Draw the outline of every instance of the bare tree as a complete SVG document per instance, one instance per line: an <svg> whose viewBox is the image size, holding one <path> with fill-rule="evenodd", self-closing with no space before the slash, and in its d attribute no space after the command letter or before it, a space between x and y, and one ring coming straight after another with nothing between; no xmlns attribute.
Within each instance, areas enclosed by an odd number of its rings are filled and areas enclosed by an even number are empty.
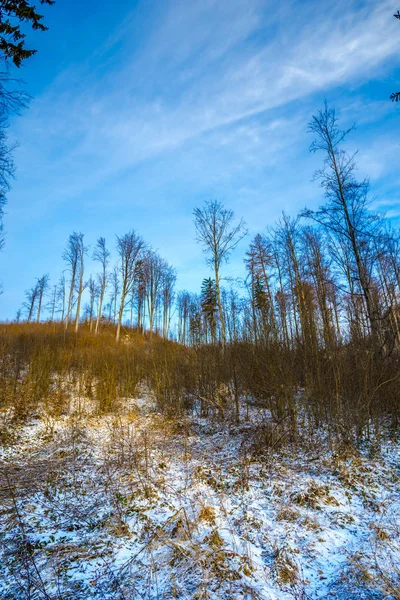
<svg viewBox="0 0 400 600"><path fill-rule="evenodd" d="M148 250L143 259L143 270L149 323L150 336L153 332L155 315L158 307L163 274L166 265L164 260L153 250Z"/></svg>
<svg viewBox="0 0 400 600"><path fill-rule="evenodd" d="M133 303L136 296L137 316L137 326L139 331L143 332L144 328L145 314L145 296L146 288L145 284L144 273L143 260L139 258L135 263L134 276L134 284L132 290L132 296L131 303Z"/></svg>
<svg viewBox="0 0 400 600"><path fill-rule="evenodd" d="M161 294L162 294L163 314L163 336L165 339L168 337L168 333L170 325L171 315L171 310L174 298L174 288L176 281L177 276L176 271L172 266L165 262L165 267L162 276L162 280L161 285L162 289Z"/></svg>
<svg viewBox="0 0 400 600"><path fill-rule="evenodd" d="M6 200L4 195L0 193L0 252L4 247L5 241L4 224L3 220L4 214L4 207L6 204Z"/></svg>
<svg viewBox="0 0 400 600"><path fill-rule="evenodd" d="M189 338L190 344L196 346L201 344L203 336L203 328L202 311L200 297L195 294L191 294L190 298L189 313Z"/></svg>
<svg viewBox="0 0 400 600"><path fill-rule="evenodd" d="M188 291L180 291L177 295L177 301L178 323L178 342L182 344L188 344L188 324L190 311L191 295Z"/></svg>
<svg viewBox="0 0 400 600"><path fill-rule="evenodd" d="M92 332L94 312L95 303L97 298L98 298L100 293L100 289L91 275L88 282L89 298L88 310L89 322L89 331Z"/></svg>
<svg viewBox="0 0 400 600"><path fill-rule="evenodd" d="M84 288L84 282L83 278L84 272L84 257L88 249L84 246L83 239L83 234L80 234L79 238L76 243L77 257L77 265L79 278L77 281L77 304L75 320L75 332L77 332L79 327L80 310L81 306L82 296Z"/></svg>
<svg viewBox="0 0 400 600"><path fill-rule="evenodd" d="M277 334L277 329L271 288L270 273L274 261L271 241L264 236L257 234L251 243L245 259L246 267L250 275L251 285L250 289L252 302L253 327L255 338L257 338L259 328L258 321L261 320L261 328L265 337L268 338L271 334L275 338Z"/></svg>
<svg viewBox="0 0 400 600"><path fill-rule="evenodd" d="M315 178L319 179L325 192L326 203L316 211L304 210L301 215L316 221L348 250L350 262L347 261L355 293L358 285L366 307L367 316L373 337L377 338L379 330L379 314L374 298L372 277L373 257L370 252L372 242L379 223L378 217L370 212L368 195L369 187L368 181L357 182L354 176L355 164L353 155L348 155L340 146L350 130L344 131L339 129L335 112L325 104L325 108L313 117L308 129L317 136L310 148L312 152L323 151L326 155L323 168L316 173Z"/></svg>
<svg viewBox="0 0 400 600"><path fill-rule="evenodd" d="M18 89L9 89L9 82L16 82L10 78L8 71L0 72L0 251L3 249L5 241L4 225L3 221L4 213L4 208L6 204L6 196L11 187L11 181L14 177L15 172L15 168L13 156L14 151L18 144L16 143L10 144L7 135L7 131L9 124L8 117L10 113L18 114L27 105L29 98L25 93ZM0 28L8 28L11 26L7 20L0 24ZM0 284L0 293L2 293L2 288Z"/></svg>
<svg viewBox="0 0 400 600"><path fill-rule="evenodd" d="M97 316L95 328L95 333L97 334L101 317L104 299L105 291L107 286L108 272L108 268L110 253L107 249L105 239L101 236L97 241L93 254L93 260L97 261L100 264L101 270L100 274L98 275L99 285L99 299Z"/></svg>
<svg viewBox="0 0 400 600"><path fill-rule="evenodd" d="M13 158L13 152L16 145L10 146L8 143L6 132L8 125L6 110L6 107L3 107L0 98L0 251L3 249L5 241L4 225L3 221L4 213L4 208L6 204L6 194L10 189L10 181L14 176L15 168ZM1 93L1 84L0 86L0 95Z"/></svg>
<svg viewBox="0 0 400 600"><path fill-rule="evenodd" d="M135 265L141 251L144 247L144 240L133 230L120 237L117 235L117 250L120 258L119 265L119 269L121 276L121 294L116 336L116 340L119 341L122 321L126 300L130 293L134 284L135 276Z"/></svg>
<svg viewBox="0 0 400 600"><path fill-rule="evenodd" d="M243 218L237 224L233 224L234 214L232 210L224 208L223 204L216 200L206 202L204 208L196 208L194 211L195 225L197 234L197 241L202 244L204 251L208 256L207 263L213 267L215 276L215 282L221 329L222 344L224 345L226 341L226 330L225 321L221 299L220 274L221 265L224 261L227 262L231 253L236 247L247 232Z"/></svg>
<svg viewBox="0 0 400 600"><path fill-rule="evenodd" d="M118 297L120 293L120 271L118 267L114 266L110 276L111 289L112 291L110 298L110 321L111 319L111 312L112 314L113 322L116 323L117 321L117 309Z"/></svg>
<svg viewBox="0 0 400 600"><path fill-rule="evenodd" d="M6 194L10 189L10 182L15 173L13 153L18 143L10 144L7 137L8 118L11 113L18 114L29 102L29 96L17 87L13 88L14 84L22 83L10 77L8 66L10 59L18 68L25 59L35 54L36 50L26 48L26 35L21 29L22 23L31 25L33 29L43 31L47 29L41 21L43 16L38 14L34 7L25 0L12 0L7 2L3 1L0 5L0 56L3 69L0 73L0 251L3 247L5 239L3 219L6 200ZM40 0L41 4L53 4L54 0ZM0 284L0 294L2 289Z"/></svg>
<svg viewBox="0 0 400 600"><path fill-rule="evenodd" d="M51 298L51 303L49 303L50 313L50 322L54 322L57 300L59 293L59 289L57 285L54 285L53 288Z"/></svg>
<svg viewBox="0 0 400 600"><path fill-rule="evenodd" d="M43 300L44 295L48 287L49 281L49 275L47 274L39 278L37 283L38 295L38 302L37 319L36 319L38 323L40 322L41 312Z"/></svg>
<svg viewBox="0 0 400 600"><path fill-rule="evenodd" d="M337 296L335 283L333 274L331 270L323 238L320 232L311 227L307 227L302 230L303 253L305 260L305 265L309 276L313 284L321 318L322 326L322 337L325 347L331 349L336 343L340 335L340 329L337 316Z"/></svg>
<svg viewBox="0 0 400 600"><path fill-rule="evenodd" d="M67 311L65 317L65 328L67 328L71 316L74 292L76 283L76 278L79 271L80 253L80 249L83 245L83 234L74 232L69 237L67 247L62 256L63 260L67 263L71 278L70 283L68 300Z"/></svg>
<svg viewBox="0 0 400 600"><path fill-rule="evenodd" d="M25 295L26 299L23 306L28 312L27 318L27 322L30 322L32 319L36 305L37 299L38 301L39 292L38 281L34 286L28 290L25 291Z"/></svg>
<svg viewBox="0 0 400 600"><path fill-rule="evenodd" d="M66 281L64 273L63 273L60 278L58 288L57 297L57 301L60 303L61 307L60 309L61 313L61 320L63 323L65 316L66 294Z"/></svg>

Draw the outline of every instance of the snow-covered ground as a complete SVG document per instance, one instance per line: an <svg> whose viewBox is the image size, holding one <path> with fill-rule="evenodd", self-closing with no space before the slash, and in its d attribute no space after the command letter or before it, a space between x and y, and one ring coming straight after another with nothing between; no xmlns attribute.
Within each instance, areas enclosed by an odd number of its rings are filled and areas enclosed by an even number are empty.
<svg viewBox="0 0 400 600"><path fill-rule="evenodd" d="M170 599L323 599L400 598L400 504L398 450L393 442L386 442L380 451L339 449L330 450L322 435L309 440L306 448L289 446L276 452L254 453L251 426L232 427L199 419L170 421L151 411L146 402L137 401L122 416L72 416L38 418L8 437L0 452L0 599Z"/></svg>

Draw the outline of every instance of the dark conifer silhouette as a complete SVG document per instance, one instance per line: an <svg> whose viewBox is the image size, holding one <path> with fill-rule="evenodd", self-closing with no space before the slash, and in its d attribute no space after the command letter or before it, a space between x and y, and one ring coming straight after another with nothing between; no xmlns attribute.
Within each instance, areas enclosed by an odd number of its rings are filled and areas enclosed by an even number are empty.
<svg viewBox="0 0 400 600"><path fill-rule="evenodd" d="M390 98L391 100L396 102L400 101L400 91L399 91L391 94ZM396 11L398 12L394 14L394 17L399 20L400 20L400 11Z"/></svg>
<svg viewBox="0 0 400 600"><path fill-rule="evenodd" d="M26 34L21 31L21 23L26 23L30 25L33 30L45 31L48 29L42 22L43 16L36 11L36 7L26 0L2 0L0 3L0 51L6 60L11 60L15 66L20 67L23 61L35 54L36 50L31 48L27 48L25 40ZM45 5L50 5L54 4L54 0L40 0L40 4Z"/></svg>

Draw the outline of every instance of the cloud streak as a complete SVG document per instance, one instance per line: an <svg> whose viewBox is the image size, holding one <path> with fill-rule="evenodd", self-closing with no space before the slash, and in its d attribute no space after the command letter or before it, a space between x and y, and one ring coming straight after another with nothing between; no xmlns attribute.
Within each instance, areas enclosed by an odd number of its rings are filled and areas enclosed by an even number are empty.
<svg viewBox="0 0 400 600"><path fill-rule="evenodd" d="M321 90L328 95L331 87L362 81L376 69L400 53L400 37L389 19L392 4L388 2L367 2L362 9L357 9L358 2L338 2L328 15L318 4L297 3L294 19L288 2L286 10L274 10L274 4L251 0L245 3L235 0L229 3L210 0L203 3L169 3L159 27L157 22L149 25L148 39L118 71L95 78L91 75L78 90L59 81L40 99L24 124L23 142L28 154L39 149L37 160L47 165L49 175L62 182L66 194L74 194L80 186L94 186L117 173L160 154L174 150L190 140L199 139L220 128L242 128L242 121L300 100ZM72 186L61 173L75 172L75 182ZM131 19L123 25L122 36L128 36ZM274 23L276 29L272 34L270 22Z"/></svg>

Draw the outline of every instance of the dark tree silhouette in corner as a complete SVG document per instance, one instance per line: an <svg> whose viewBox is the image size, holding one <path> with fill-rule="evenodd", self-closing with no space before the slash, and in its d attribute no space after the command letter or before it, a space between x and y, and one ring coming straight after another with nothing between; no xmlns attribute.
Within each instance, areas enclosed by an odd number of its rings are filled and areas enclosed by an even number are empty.
<svg viewBox="0 0 400 600"><path fill-rule="evenodd" d="M30 49L26 48L25 43L26 34L21 31L21 24L25 22L31 26L33 30L45 31L47 28L42 22L43 16L36 11L36 7L32 5L26 0L0 0L0 51L6 60L11 59L15 66L20 67L23 61L36 53L36 49ZM54 0L40 0L40 4L45 5L50 5L54 4Z"/></svg>
<svg viewBox="0 0 400 600"><path fill-rule="evenodd" d="M15 172L13 154L16 144L10 145L7 138L8 116L12 113L18 114L21 109L28 105L30 97L20 89L15 89L13 85L22 83L10 76L10 62L19 68L22 62L36 53L36 49L26 47L26 34L20 29L25 24L30 25L33 30L45 31L49 29L42 23L43 16L36 11L36 7L27 0L0 0L0 251L4 245L4 229L3 220L6 201L6 195L11 186L10 182L14 176ZM53 5L56 0L40 0L40 5ZM0 284L0 293L3 291Z"/></svg>
<svg viewBox="0 0 400 600"><path fill-rule="evenodd" d="M391 100L396 102L400 101L400 91L396 92L393 92L390 97ZM396 19L400 20L400 11L396 11L398 12L394 14L394 16Z"/></svg>

